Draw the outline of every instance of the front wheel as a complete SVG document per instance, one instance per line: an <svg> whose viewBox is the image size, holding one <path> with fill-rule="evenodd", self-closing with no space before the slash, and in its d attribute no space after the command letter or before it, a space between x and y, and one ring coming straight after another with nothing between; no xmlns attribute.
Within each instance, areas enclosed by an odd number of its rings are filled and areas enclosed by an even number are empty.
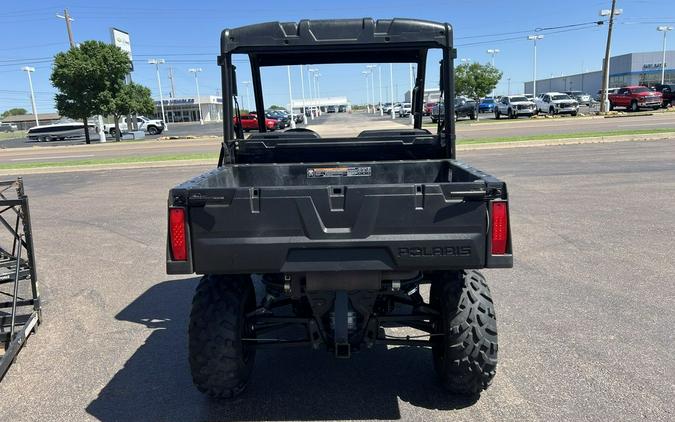
<svg viewBox="0 0 675 422"><path fill-rule="evenodd" d="M499 120L501 116L499 110L496 110L495 113L495 119L498 120Z"/></svg>
<svg viewBox="0 0 675 422"><path fill-rule="evenodd" d="M153 135L157 135L159 132L158 128L154 126L150 126L147 128L148 134Z"/></svg>
<svg viewBox="0 0 675 422"><path fill-rule="evenodd" d="M445 388L452 393L459 394L475 395L488 388L496 373L498 344L496 317L489 289L485 279L480 272L473 270L466 270L461 272L445 272L433 281L431 287L431 303L440 313L440 321L436 323L436 333L443 335L435 336L432 348L434 366Z"/></svg>
<svg viewBox="0 0 675 422"><path fill-rule="evenodd" d="M245 315L255 310L256 304L254 287L249 275L234 276L206 275L200 281L193 299L188 331L189 343L189 360L193 381L198 390L214 398L229 398L237 396L245 389L253 368L255 357L255 349L247 345L243 338L251 338L255 336Z"/></svg>
<svg viewBox="0 0 675 422"><path fill-rule="evenodd" d="M635 112L639 111L639 107L637 101L632 100L634 101L631 102L630 109L631 111Z"/></svg>

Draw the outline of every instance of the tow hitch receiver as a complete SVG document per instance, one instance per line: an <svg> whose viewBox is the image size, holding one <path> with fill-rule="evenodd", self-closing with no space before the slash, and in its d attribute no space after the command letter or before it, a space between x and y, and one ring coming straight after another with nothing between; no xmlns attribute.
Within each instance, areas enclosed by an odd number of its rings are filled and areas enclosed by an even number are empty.
<svg viewBox="0 0 675 422"><path fill-rule="evenodd" d="M346 291L342 290L335 293L334 311L335 319L335 350L335 356L338 358L350 358L351 352L351 347L349 341L349 336L348 332L349 324L349 299Z"/></svg>

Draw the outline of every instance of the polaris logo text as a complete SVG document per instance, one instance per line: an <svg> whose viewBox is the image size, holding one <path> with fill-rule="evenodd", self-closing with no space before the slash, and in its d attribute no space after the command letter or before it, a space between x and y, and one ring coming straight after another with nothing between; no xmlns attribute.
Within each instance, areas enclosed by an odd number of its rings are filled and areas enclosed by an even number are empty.
<svg viewBox="0 0 675 422"><path fill-rule="evenodd" d="M471 246L447 246L445 247L402 247L398 249L398 257L421 257L444 256L471 256Z"/></svg>

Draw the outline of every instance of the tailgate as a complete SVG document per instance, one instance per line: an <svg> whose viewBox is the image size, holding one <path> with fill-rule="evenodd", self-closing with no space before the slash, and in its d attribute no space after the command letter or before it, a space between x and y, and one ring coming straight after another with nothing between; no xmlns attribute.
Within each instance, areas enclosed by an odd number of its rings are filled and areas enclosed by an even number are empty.
<svg viewBox="0 0 675 422"><path fill-rule="evenodd" d="M202 273L300 272L311 271L449 269L484 268L486 252L487 210L485 182L478 180L474 182L417 184L324 186L190 189L188 193L188 217L193 272Z"/></svg>

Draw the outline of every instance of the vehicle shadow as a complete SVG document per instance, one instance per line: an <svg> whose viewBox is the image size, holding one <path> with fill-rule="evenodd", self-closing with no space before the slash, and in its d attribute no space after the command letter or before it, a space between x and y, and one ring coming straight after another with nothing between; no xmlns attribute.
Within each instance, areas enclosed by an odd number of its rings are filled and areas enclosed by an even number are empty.
<svg viewBox="0 0 675 422"><path fill-rule="evenodd" d="M162 282L152 287L117 315L115 319L143 324L154 330L145 342L113 377L86 409L89 414L103 421L208 420L315 420L401 419L398 399L419 407L443 410L460 409L474 404L477 399L452 396L445 392L436 380L429 351L417 348L396 348L388 350L383 345L355 355L349 360L337 360L328 352L299 349L260 350L256 358L256 365L248 389L237 399L218 401L209 399L197 391L192 384L187 359L187 323L192 295L198 278Z"/></svg>

